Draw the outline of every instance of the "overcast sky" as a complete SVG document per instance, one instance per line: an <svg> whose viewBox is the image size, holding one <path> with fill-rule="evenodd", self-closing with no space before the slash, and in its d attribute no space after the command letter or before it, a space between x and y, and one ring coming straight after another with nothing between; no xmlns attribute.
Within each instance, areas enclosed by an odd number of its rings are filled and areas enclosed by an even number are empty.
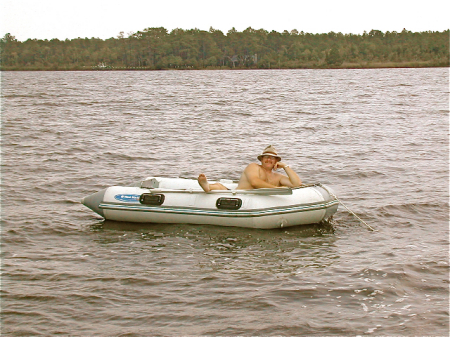
<svg viewBox="0 0 450 337"><path fill-rule="evenodd" d="M282 31L295 29L309 33L322 33L335 32L359 34L374 29L382 31L401 31L405 28L412 32L431 31L443 31L450 28L450 0L429 0L425 1L397 0L290 0L259 1L247 0L146 0L128 1L104 0L0 0L0 35L11 34L21 41L29 39L67 39L93 37L104 39L115 37L122 31L127 35L150 27L164 27L170 31L176 28L208 30L212 27L226 33L233 27L240 31L249 28Z"/></svg>

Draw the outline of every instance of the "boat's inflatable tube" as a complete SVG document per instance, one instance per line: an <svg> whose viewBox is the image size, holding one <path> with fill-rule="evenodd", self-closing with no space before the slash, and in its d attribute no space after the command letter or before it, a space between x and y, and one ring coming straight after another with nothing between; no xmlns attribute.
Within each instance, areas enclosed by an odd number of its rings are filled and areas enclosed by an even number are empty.
<svg viewBox="0 0 450 337"><path fill-rule="evenodd" d="M82 203L107 220L148 223L173 223L206 224L267 229L293 226L305 224L319 223L330 219L337 210L338 206L338 201L329 187L321 184L304 185L297 188L285 188L242 190L234 190L237 184L227 180L219 181L231 190L225 190L213 191L206 193L201 189L196 180L191 179L150 177L132 186L113 186L83 198Z"/></svg>

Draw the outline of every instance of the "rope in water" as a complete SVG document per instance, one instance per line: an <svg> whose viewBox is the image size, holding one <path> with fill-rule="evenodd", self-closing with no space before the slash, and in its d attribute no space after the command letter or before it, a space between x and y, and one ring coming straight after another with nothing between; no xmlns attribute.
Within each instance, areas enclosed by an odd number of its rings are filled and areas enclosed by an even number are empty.
<svg viewBox="0 0 450 337"><path fill-rule="evenodd" d="M358 216L345 205L339 198L326 188L322 185L321 184L319 185L323 188L333 197L345 208L346 208L348 212L349 212L354 216L362 223L368 228L372 231L377 231L369 225Z"/></svg>

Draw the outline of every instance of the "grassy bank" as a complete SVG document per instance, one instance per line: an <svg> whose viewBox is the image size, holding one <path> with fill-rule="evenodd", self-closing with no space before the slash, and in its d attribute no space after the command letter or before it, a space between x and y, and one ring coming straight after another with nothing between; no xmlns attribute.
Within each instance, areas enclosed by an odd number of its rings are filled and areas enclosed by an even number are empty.
<svg viewBox="0 0 450 337"><path fill-rule="evenodd" d="M420 68L443 67L449 67L449 60L438 60L436 61L420 61L398 62L362 62L358 63L354 62L344 62L340 65L314 64L303 64L299 66L287 65L282 65L279 67L242 67L238 66L233 68L228 66L209 66L202 68L189 66L185 67L181 66L177 67L158 68L152 67L109 67L87 66L7 66L0 66L0 71L94 71L150 71L173 70L241 70L264 69L363 69L386 68Z"/></svg>

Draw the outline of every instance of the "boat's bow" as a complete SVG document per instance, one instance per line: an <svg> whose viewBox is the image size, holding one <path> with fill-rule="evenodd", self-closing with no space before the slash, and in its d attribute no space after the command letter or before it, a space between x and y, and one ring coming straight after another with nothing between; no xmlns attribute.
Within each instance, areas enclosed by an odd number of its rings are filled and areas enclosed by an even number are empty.
<svg viewBox="0 0 450 337"><path fill-rule="evenodd" d="M81 203L95 212L104 218L104 214L103 210L99 206L102 202L104 198L105 193L107 189L104 189L100 191L86 197L82 198Z"/></svg>

